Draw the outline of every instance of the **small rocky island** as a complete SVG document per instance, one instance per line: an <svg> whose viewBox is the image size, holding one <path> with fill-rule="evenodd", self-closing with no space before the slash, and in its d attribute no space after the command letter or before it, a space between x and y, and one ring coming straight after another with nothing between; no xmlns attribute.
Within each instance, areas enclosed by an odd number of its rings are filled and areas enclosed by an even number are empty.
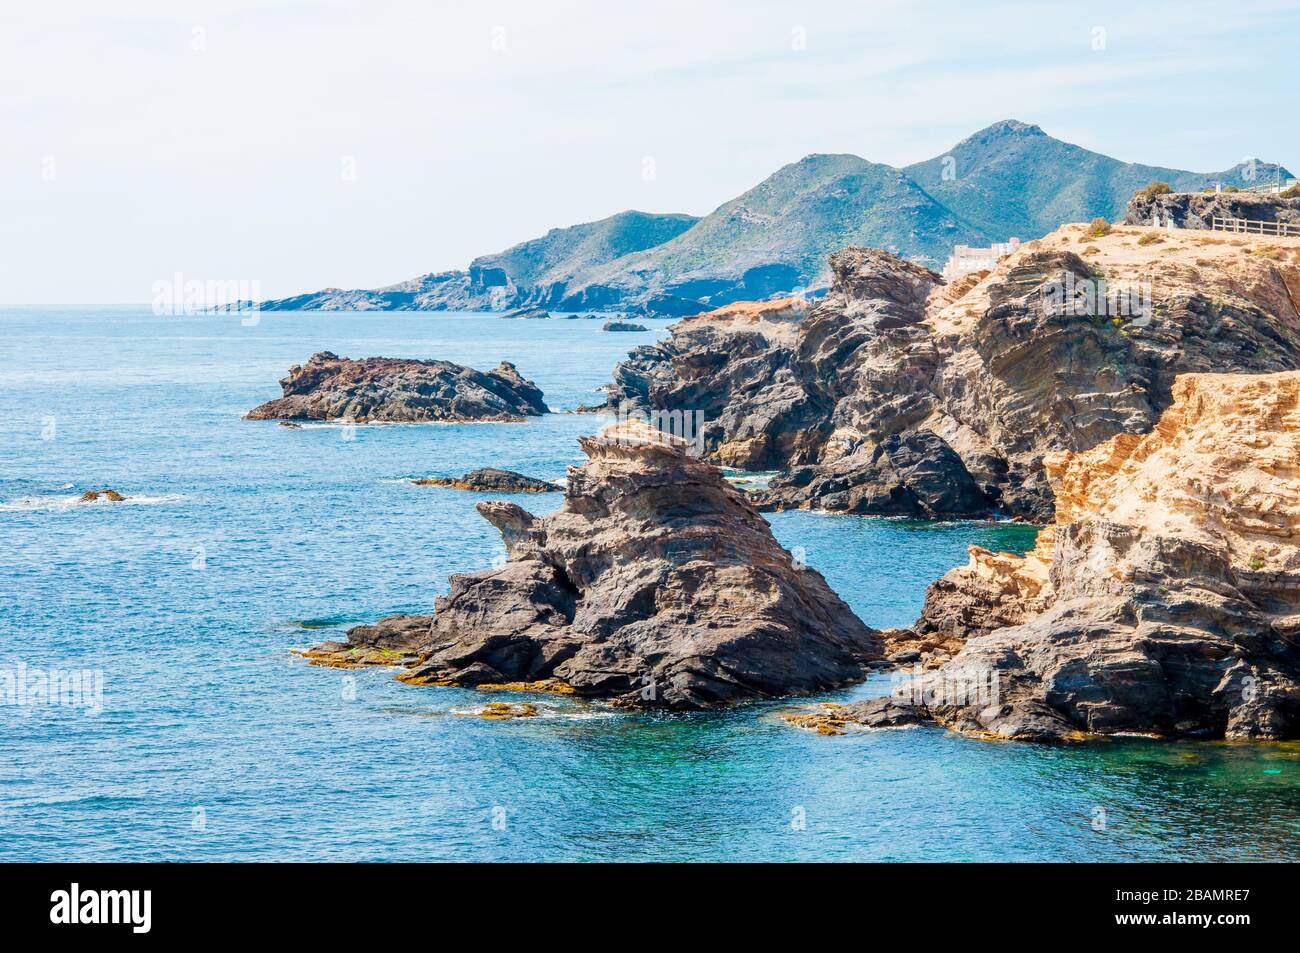
<svg viewBox="0 0 1300 953"><path fill-rule="evenodd" d="M501 531L508 557L503 566L452 577L450 593L438 599L434 616L400 616L350 630L347 643L327 643L302 654L323 665L405 664L400 680L414 684L512 687L569 692L631 706L700 709L745 700L822 691L859 681L868 662L880 659L881 643L814 570L799 565L775 540L766 521L716 468L689 455L686 442L632 420L579 440L589 460L570 470L562 509L541 519L508 502L480 502L478 511Z"/></svg>
<svg viewBox="0 0 1300 953"><path fill-rule="evenodd" d="M520 375L513 364L503 361L497 368L486 373L446 361L384 358L347 359L328 352L315 353L304 365L294 365L280 382L284 396L258 406L245 416L251 420L295 420L371 422L517 422L549 412L540 389Z"/></svg>
<svg viewBox="0 0 1300 953"><path fill-rule="evenodd" d="M487 492L558 492L561 488L554 483L511 471L493 468L481 468L465 474L458 478L427 478L412 480L414 484L420 486L438 486L470 491Z"/></svg>
<svg viewBox="0 0 1300 953"><path fill-rule="evenodd" d="M643 332L647 330L646 326L632 322L617 320L607 321L601 329L606 332Z"/></svg>

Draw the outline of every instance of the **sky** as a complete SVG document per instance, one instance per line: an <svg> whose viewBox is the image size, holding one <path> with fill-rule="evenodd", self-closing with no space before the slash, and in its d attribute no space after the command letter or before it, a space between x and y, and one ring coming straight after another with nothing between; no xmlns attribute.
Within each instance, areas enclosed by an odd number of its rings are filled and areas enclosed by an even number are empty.
<svg viewBox="0 0 1300 953"><path fill-rule="evenodd" d="M1251 156L1300 168L1296 57L1300 50L1300 2L1121 2L678 2L275 0L0 1L0 304L149 302L154 283L179 273L188 279L256 282L267 298L333 287L374 287L453 267L556 228L630 209L705 214L786 164L814 152L846 152L897 166L932 157L989 123L1010 118L1038 124L1049 134L1125 160L1211 173Z"/></svg>

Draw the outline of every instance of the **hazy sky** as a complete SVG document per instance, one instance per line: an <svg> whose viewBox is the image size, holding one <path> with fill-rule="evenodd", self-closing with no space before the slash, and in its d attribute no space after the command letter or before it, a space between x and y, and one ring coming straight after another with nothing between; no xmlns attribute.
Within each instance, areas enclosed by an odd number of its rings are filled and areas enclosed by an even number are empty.
<svg viewBox="0 0 1300 953"><path fill-rule="evenodd" d="M936 155L975 130L1004 117L1037 123L1053 135L1123 159L1211 172L1251 155L1300 167L1297 79L1300 3L1286 2L1053 3L799 2L556 2L349 2L322 0L79 2L0 0L0 302L146 302L154 281L172 277L258 281L267 297L331 287L370 287L453 267L555 227L599 218L627 208L704 214L785 164L813 152L849 152L896 166ZM646 157L653 157L655 178L643 178Z"/></svg>

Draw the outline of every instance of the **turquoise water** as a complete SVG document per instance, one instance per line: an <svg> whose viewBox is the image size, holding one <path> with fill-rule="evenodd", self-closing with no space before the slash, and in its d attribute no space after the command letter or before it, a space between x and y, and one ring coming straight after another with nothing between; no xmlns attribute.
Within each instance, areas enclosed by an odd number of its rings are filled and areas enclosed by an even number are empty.
<svg viewBox="0 0 1300 953"><path fill-rule="evenodd" d="M491 464L553 479L581 458L575 439L600 424L593 416L558 414L522 425L324 427L295 430L240 419L241 412L279 393L278 378L313 352L444 358L486 369L509 358L562 410L587 402L626 349L665 333L606 334L590 321L515 321L472 315L267 315L253 328L234 318L161 318L136 309L0 310L0 667L99 669L103 676L103 709L0 705L0 860L627 859L969 860L1296 859L1300 819L1300 746L1167 745L1137 739L1068 748L983 743L930 728L823 737L787 727L776 702L707 715L618 715L603 706L541 697L542 718L500 722L457 716L484 703L474 691L400 686L389 672L314 668L290 657L289 649L340 634L347 625L400 611L427 611L450 573L484 567L504 552L495 531L472 511L482 496L403 482ZM771 516L778 538L798 547L869 625L902 625L915 618L927 583L964 558L967 544L1023 549L1033 531L980 523L943 526L791 512ZM69 505L75 492L112 486L133 498L126 504ZM880 676L828 700L884 694L891 680ZM560 504L550 494L516 499L538 513Z"/></svg>

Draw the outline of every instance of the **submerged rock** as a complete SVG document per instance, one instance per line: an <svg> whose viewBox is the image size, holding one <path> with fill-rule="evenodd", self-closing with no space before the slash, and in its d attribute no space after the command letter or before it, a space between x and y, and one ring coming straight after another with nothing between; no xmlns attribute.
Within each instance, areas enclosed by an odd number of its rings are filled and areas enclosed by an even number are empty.
<svg viewBox="0 0 1300 953"><path fill-rule="evenodd" d="M877 729L908 727L920 724L922 719L919 713L911 709L895 705L887 698L878 698L846 704L823 703L814 707L782 713L783 720L795 726L824 735L841 735L847 733L851 726Z"/></svg>
<svg viewBox="0 0 1300 953"><path fill-rule="evenodd" d="M1147 436L1122 434L1087 452L1050 455L1045 462L1057 500L1056 517L1024 558L972 548L971 565L952 571L930 589L918 631L970 637L952 661L909 682L897 692L893 705L961 730L997 738L1060 740L1126 731L1175 736L1282 739L1300 734L1300 372L1265 375L1186 375L1176 380L1173 402Z"/></svg>
<svg viewBox="0 0 1300 953"><path fill-rule="evenodd" d="M561 489L554 483L510 471L492 468L481 468L465 474L459 478L433 478L417 479L412 481L415 485L428 486L440 486L472 491L489 492L555 492Z"/></svg>
<svg viewBox="0 0 1300 953"><path fill-rule="evenodd" d="M609 698L630 706L695 709L759 698L821 691L861 679L865 663L880 657L880 639L854 616L815 570L800 567L774 539L766 522L714 467L691 457L684 442L634 421L579 440L589 461L570 470L563 507L542 519L509 502L482 502L477 510L500 530L508 553L504 566L452 577L450 593L438 599L433 617L401 616L348 632L350 647L387 646L420 655L400 679L415 684L499 686L548 680L583 696Z"/></svg>
<svg viewBox="0 0 1300 953"><path fill-rule="evenodd" d="M495 370L485 373L446 361L384 358L346 359L327 351L314 354L306 364L291 367L288 376L280 381L284 395L250 411L245 419L414 422L520 421L527 417L548 413L541 390L520 375L513 364L503 361Z"/></svg>
<svg viewBox="0 0 1300 953"><path fill-rule="evenodd" d="M520 718L535 717L539 714L536 704L529 703L509 703L495 702L485 705L481 709L471 712L458 712L457 714L479 717L488 720L507 720Z"/></svg>
<svg viewBox="0 0 1300 953"><path fill-rule="evenodd" d="M110 488L106 488L98 491L87 491L82 494L80 498L80 502L94 502L101 498L111 502L122 502L127 498L115 490Z"/></svg>

